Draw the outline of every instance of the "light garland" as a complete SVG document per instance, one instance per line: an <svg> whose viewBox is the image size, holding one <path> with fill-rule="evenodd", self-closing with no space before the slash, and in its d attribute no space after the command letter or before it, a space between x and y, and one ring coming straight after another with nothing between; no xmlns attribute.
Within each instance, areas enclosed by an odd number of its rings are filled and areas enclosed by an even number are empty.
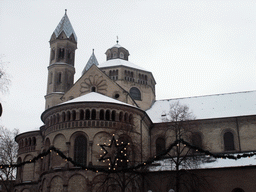
<svg viewBox="0 0 256 192"><path fill-rule="evenodd" d="M198 150L198 152L202 153L209 157L211 156L215 158L226 159L230 159L237 160L243 158L248 158L252 157L256 155L256 152L246 153L236 155L226 154L214 154L208 151L193 145L187 142L182 139L180 139L171 144L168 149L161 153L153 157L148 159L148 160L137 165L123 168L113 167L111 169L111 163L109 159L110 158L107 158L110 164L110 166L108 169L104 168L100 168L95 166L85 166L77 162L73 161L73 159L69 157L68 157L61 151L52 146L45 152L39 154L35 157L34 158L27 161L22 162L18 164L4 164L0 165L0 169L19 167L23 166L27 164L34 163L38 160L43 158L48 155L54 151L56 153L66 161L70 162L71 163L76 167L80 167L84 170L89 170L95 172L115 173L120 172L133 172L139 169L149 165L153 163L154 161L161 160L165 155L171 151L173 147L177 146L177 144L183 144L184 147L188 147L191 149ZM110 147L106 145L106 146L102 145L105 147ZM128 158L126 162L129 162Z"/></svg>

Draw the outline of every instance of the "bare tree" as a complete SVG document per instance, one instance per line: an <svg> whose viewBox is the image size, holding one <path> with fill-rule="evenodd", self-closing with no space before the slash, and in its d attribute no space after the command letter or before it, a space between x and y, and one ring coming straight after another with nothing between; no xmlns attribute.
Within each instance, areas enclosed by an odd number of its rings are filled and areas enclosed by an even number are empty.
<svg viewBox="0 0 256 192"><path fill-rule="evenodd" d="M12 165L16 163L17 159L18 145L15 141L15 137L18 133L19 131L16 129L12 130L12 131L2 126L0 126L0 164L3 165ZM16 176L16 168L11 166L7 168L1 168L0 171L0 179L2 182L3 186L4 186L6 191L10 191L11 192L12 182L15 180Z"/></svg>
<svg viewBox="0 0 256 192"><path fill-rule="evenodd" d="M164 117L163 116L163 121L167 122L168 127L167 128L168 134L171 134L174 139L178 141L177 145L174 146L168 153L165 160L168 165L170 169L175 171L175 188L175 192L180 192L181 188L190 190L198 187L199 184L194 181L200 181L204 179L199 179L193 174L189 171L185 171L198 168L200 164L204 161L206 157L182 143L182 140L197 146L198 147L202 147L202 143L201 138L195 137L197 129L198 131L198 126L195 120L195 117L191 111L190 111L188 106L180 104L179 102L174 102L176 103L171 104L169 113Z"/></svg>
<svg viewBox="0 0 256 192"><path fill-rule="evenodd" d="M5 62L2 60L3 56L4 55L0 55L0 91L1 93L5 93L9 91L10 79L7 73L6 74L6 70L5 68L6 62Z"/></svg>

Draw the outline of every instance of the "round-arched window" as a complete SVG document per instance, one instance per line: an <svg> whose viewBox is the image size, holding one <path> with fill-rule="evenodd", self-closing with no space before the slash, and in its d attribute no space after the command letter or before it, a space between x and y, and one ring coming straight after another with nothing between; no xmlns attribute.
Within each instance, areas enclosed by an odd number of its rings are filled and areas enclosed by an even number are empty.
<svg viewBox="0 0 256 192"><path fill-rule="evenodd" d="M120 54L120 58L124 59L122 58L124 58L124 53L122 51Z"/></svg>
<svg viewBox="0 0 256 192"><path fill-rule="evenodd" d="M130 90L130 94L133 99L136 100L141 100L141 93L139 89L135 87L132 87Z"/></svg>

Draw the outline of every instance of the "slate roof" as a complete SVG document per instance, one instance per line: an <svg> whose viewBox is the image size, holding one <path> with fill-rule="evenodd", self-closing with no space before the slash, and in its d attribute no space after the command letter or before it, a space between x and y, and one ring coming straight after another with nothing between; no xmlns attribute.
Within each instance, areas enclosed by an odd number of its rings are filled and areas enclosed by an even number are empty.
<svg viewBox="0 0 256 192"><path fill-rule="evenodd" d="M99 64L95 56L94 51L93 49L93 52L86 65L82 72L82 76L87 70L89 70L92 65L94 65L98 66Z"/></svg>
<svg viewBox="0 0 256 192"><path fill-rule="evenodd" d="M76 42L77 42L77 37L74 30L68 17L66 12L65 10L65 15L63 17L54 31L54 32L56 36L56 38L63 32L65 33L68 38L73 34Z"/></svg>
<svg viewBox="0 0 256 192"><path fill-rule="evenodd" d="M170 108L170 104L177 102L183 105L187 105L192 113L195 115L196 119L206 119L219 118L230 117L243 116L256 115L256 91L249 91L245 92L239 92L233 93L221 94L202 96L182 98L161 100L157 100L152 106L151 108L146 111L149 116L154 123L160 123L164 121L162 119L164 115L168 115Z"/></svg>

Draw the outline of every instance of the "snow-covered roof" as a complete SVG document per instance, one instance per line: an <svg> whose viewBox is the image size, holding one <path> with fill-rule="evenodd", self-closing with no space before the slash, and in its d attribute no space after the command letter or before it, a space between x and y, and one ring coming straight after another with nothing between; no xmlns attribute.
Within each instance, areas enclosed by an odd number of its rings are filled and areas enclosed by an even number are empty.
<svg viewBox="0 0 256 192"><path fill-rule="evenodd" d="M112 49L114 47L118 48L123 47L117 43L117 45L116 43L113 47L112 45Z"/></svg>
<svg viewBox="0 0 256 192"><path fill-rule="evenodd" d="M241 158L236 160L230 159L213 159L213 161L208 162L200 163L195 167L193 168L193 166L190 168L185 168L187 169L202 169L221 168L239 167L250 166L256 166L256 158L254 157L248 158ZM152 171L162 171L175 170L175 165L171 159L164 159L166 160L157 161L154 163L152 163L158 165L156 166L151 166L150 169Z"/></svg>
<svg viewBox="0 0 256 192"><path fill-rule="evenodd" d="M91 66L94 65L98 66L99 64L95 56L94 51L93 49L93 52L86 65L82 72L82 76L88 69L90 69Z"/></svg>
<svg viewBox="0 0 256 192"><path fill-rule="evenodd" d="M170 104L179 101L180 104L188 106L191 112L195 115L196 119L206 119L217 118L241 116L252 115L256 115L256 91L248 91L246 92L242 92L223 94L219 94L213 95L192 97L173 99L160 100L156 101L150 109L146 111L149 116L154 123L158 123L162 122L162 115L167 115L170 109Z"/></svg>
<svg viewBox="0 0 256 192"><path fill-rule="evenodd" d="M73 34L76 42L77 42L77 37L74 30L68 17L66 11L65 14L54 31L54 32L56 36L56 38L63 32L65 33L68 38Z"/></svg>
<svg viewBox="0 0 256 192"><path fill-rule="evenodd" d="M128 61L121 59L112 59L110 60L109 60L105 62L100 64L98 67L101 68L111 67L124 66L132 68L141 70L149 72L149 71L143 68Z"/></svg>
<svg viewBox="0 0 256 192"><path fill-rule="evenodd" d="M96 92L89 92L91 93L86 94L71 100L64 102L58 105L62 105L72 103L86 102L93 103L91 102L96 103L98 102L111 103L123 105L134 107L136 108L137 107L120 101L109 97Z"/></svg>

